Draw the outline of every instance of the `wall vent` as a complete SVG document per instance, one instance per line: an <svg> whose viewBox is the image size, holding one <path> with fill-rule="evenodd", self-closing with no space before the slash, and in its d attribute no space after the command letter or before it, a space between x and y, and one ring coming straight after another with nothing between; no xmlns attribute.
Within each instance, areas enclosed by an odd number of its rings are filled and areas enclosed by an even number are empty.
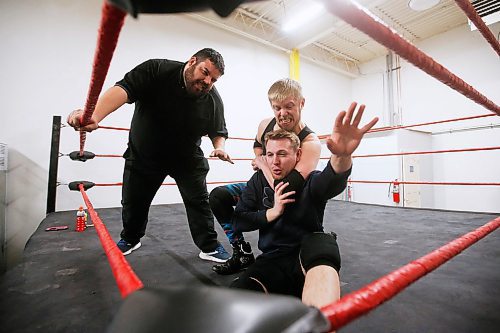
<svg viewBox="0 0 500 333"><path fill-rule="evenodd" d="M0 143L0 275L6 271L7 264L6 263L6 198L6 191L7 185L6 181L7 167L7 156L8 156L6 144Z"/></svg>
<svg viewBox="0 0 500 333"><path fill-rule="evenodd" d="M496 0L476 0L470 2L480 17L481 17L487 26L500 21L500 1ZM471 31L477 30L474 24L469 20L468 21Z"/></svg>
<svg viewBox="0 0 500 333"><path fill-rule="evenodd" d="M0 171L6 171L8 168L8 148L6 144L0 143Z"/></svg>

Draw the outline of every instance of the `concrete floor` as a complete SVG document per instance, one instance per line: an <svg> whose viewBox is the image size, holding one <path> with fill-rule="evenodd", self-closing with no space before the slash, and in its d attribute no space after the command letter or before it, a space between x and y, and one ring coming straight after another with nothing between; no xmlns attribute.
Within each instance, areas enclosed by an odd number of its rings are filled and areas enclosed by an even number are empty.
<svg viewBox="0 0 500 333"><path fill-rule="evenodd" d="M27 245L23 262L3 275L0 282L0 332L104 332L123 302L95 231L91 227L82 233L75 232L75 211L52 213L44 220ZM498 332L500 325L500 236L498 229L373 311L342 328L339 332L484 332ZM356 290L378 278L483 225L498 216L488 214L396 208L334 201L330 201L325 212L325 230L337 232L342 258L341 282L343 295ZM136 273L146 286L160 288L172 285L228 285L235 276L219 276L211 271L212 263L197 259L198 251L190 238L183 204L155 206L151 208L147 234L143 239L141 249L126 257ZM97 209L112 236L117 240L121 229L120 208ZM45 227L67 225L69 230L46 232ZM245 236L256 250L257 233L250 233ZM222 230L218 227L221 242L229 249Z"/></svg>

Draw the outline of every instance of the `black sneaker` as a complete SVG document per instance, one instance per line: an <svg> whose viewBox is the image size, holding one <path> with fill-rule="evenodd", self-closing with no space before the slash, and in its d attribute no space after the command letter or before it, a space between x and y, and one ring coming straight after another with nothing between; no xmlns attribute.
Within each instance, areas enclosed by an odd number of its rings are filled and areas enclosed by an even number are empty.
<svg viewBox="0 0 500 333"><path fill-rule="evenodd" d="M131 253L132 251L136 250L141 247L141 243L139 242L138 242L135 244L128 243L128 242L123 239L119 239L121 240L117 243L117 246L121 251L123 255L127 255Z"/></svg>
<svg viewBox="0 0 500 333"><path fill-rule="evenodd" d="M215 265L212 268L212 270L219 274L224 275L228 275L236 273L246 268L255 262L255 258L252 252L251 246L248 242L240 241L233 245L233 253L232 257L223 264Z"/></svg>

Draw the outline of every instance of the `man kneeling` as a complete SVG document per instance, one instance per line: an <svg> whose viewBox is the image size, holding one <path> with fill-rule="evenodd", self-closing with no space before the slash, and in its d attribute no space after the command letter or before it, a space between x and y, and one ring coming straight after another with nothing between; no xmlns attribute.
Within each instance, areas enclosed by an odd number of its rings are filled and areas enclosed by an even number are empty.
<svg viewBox="0 0 500 333"><path fill-rule="evenodd" d="M355 116L356 103L352 103L347 112L343 111L337 116L332 134L326 143L332 155L324 171L313 171L305 181L301 191L287 191L287 186L295 179L287 179L301 157L300 142L295 133L279 130L268 133L265 138L266 152L264 159L271 169L274 180L274 192L261 171L256 172L248 182L247 187L236 207L233 222L235 230L243 232L259 230L259 248L262 252L255 262L237 279L232 283L230 287L301 297L305 304L320 308L340 298L339 275L341 261L335 234L323 233L323 216L327 201L340 193L345 189L352 165L352 154L358 146L363 136L379 120L375 118L362 128L358 128L364 109L362 104Z"/></svg>

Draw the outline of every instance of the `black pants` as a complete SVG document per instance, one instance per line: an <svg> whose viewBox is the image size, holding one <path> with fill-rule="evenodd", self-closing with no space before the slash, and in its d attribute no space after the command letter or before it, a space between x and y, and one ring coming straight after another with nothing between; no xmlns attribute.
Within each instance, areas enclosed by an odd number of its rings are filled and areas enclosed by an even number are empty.
<svg viewBox="0 0 500 333"><path fill-rule="evenodd" d="M122 198L122 213L123 229L120 237L131 243L136 243L145 235L150 205L156 193L167 175L175 179L185 206L191 235L197 247L204 252L211 252L218 246L217 234L214 228L214 219L208 201L208 193L206 185L206 176L209 170L208 162L204 157L189 159L189 163L183 161L164 168L152 168L138 167L137 162L126 160L123 177Z"/></svg>

